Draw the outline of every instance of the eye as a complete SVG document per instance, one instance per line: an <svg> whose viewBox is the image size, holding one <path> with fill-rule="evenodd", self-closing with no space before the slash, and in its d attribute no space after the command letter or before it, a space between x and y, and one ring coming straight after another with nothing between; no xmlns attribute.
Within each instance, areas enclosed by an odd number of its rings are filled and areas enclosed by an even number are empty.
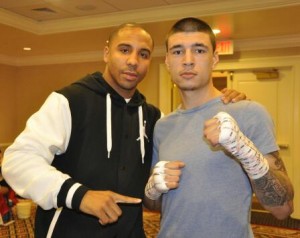
<svg viewBox="0 0 300 238"><path fill-rule="evenodd" d="M141 50L140 55L143 59L149 59L150 57L150 52L146 51L142 51Z"/></svg>
<svg viewBox="0 0 300 238"><path fill-rule="evenodd" d="M173 55L180 55L184 52L182 50L178 49L174 50L172 50L171 53Z"/></svg>
<svg viewBox="0 0 300 238"><path fill-rule="evenodd" d="M208 51L202 48L197 48L199 49L195 49L195 52L198 54L202 54L207 52Z"/></svg>
<svg viewBox="0 0 300 238"><path fill-rule="evenodd" d="M121 46L123 47L119 47L119 51L124 54L128 54L130 52L130 48L125 46Z"/></svg>

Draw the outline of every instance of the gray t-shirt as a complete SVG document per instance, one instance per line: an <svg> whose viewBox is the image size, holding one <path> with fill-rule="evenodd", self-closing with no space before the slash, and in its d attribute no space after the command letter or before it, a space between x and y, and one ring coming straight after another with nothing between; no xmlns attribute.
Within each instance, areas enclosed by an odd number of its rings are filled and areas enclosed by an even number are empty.
<svg viewBox="0 0 300 238"><path fill-rule="evenodd" d="M158 121L155 128L154 141L153 166L160 160L172 161L177 160L184 161L186 165L183 169L179 188L170 191L163 195L161 227L158 237L165 238L249 238L253 236L250 224L252 189L248 178L237 159L232 157L220 147L212 148L203 136L203 126L205 121L211 118L221 111L227 112L236 120L241 130L257 147L263 155L278 150L275 140L273 120L262 106L252 101L244 101L224 105L218 97L199 107L188 110L178 110Z"/></svg>

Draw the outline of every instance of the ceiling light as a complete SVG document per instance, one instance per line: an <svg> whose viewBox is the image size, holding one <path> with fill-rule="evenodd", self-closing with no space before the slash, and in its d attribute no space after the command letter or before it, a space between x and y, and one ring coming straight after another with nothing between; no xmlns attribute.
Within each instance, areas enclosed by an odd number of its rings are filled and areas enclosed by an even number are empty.
<svg viewBox="0 0 300 238"><path fill-rule="evenodd" d="M26 51L31 51L31 48L29 47L24 47L23 50Z"/></svg>
<svg viewBox="0 0 300 238"><path fill-rule="evenodd" d="M213 29L213 33L216 35L220 33L222 31L218 29Z"/></svg>

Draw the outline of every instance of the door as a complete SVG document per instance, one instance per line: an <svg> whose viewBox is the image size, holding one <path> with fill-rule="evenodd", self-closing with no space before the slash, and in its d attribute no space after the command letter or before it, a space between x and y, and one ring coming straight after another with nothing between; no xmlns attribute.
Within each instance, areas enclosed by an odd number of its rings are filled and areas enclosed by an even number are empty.
<svg viewBox="0 0 300 238"><path fill-rule="evenodd" d="M293 133L293 94L291 68L280 68L278 71L278 78L275 74L271 74L269 70L258 71L254 70L237 71L232 73L229 76L227 82L228 87L245 93L247 97L260 103L265 106L268 111L271 115L274 121L277 140L277 142L280 148L280 153L290 176L292 177L293 167L291 152ZM266 77L259 77L263 75ZM268 71L270 74L268 77Z"/></svg>

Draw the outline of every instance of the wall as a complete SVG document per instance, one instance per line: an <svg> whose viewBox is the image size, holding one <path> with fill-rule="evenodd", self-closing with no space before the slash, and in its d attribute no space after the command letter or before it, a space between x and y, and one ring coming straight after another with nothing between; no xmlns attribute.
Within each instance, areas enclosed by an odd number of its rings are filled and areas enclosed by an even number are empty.
<svg viewBox="0 0 300 238"><path fill-rule="evenodd" d="M139 91L141 91L146 98L147 98L147 102L152 104L158 107L159 103L158 101L159 95L159 65L163 63L164 61L164 57L160 57L158 58L154 58L151 63L151 66L146 78L142 81L138 87Z"/></svg>
<svg viewBox="0 0 300 238"><path fill-rule="evenodd" d="M6 142L4 143L12 142L17 135L22 131L29 116L38 110L49 94L53 91L61 88L85 76L86 74L104 70L104 62L90 62L88 63L60 64L54 65L29 66L19 67L15 67L0 65L0 75L1 99L0 103L1 109L0 124L3 125L0 131L0 144ZM158 83L159 79L158 74L158 65L163 62L163 58L155 58L152 62L147 76L138 88L146 97L148 102L158 106Z"/></svg>
<svg viewBox="0 0 300 238"><path fill-rule="evenodd" d="M17 118L15 130L15 134L19 134L24 128L26 121L31 114L38 110L49 94L53 91L61 88L81 78L87 74L104 68L104 64L93 62L91 63L61 64L55 65L30 66L24 67L19 67L17 71L16 103L17 111Z"/></svg>
<svg viewBox="0 0 300 238"><path fill-rule="evenodd" d="M17 77L16 79L17 68L12 66L0 65L0 145L2 148L4 143L5 144L12 141L15 135L15 127L17 119L16 112L17 112L16 107L16 99L15 94L16 96Z"/></svg>

